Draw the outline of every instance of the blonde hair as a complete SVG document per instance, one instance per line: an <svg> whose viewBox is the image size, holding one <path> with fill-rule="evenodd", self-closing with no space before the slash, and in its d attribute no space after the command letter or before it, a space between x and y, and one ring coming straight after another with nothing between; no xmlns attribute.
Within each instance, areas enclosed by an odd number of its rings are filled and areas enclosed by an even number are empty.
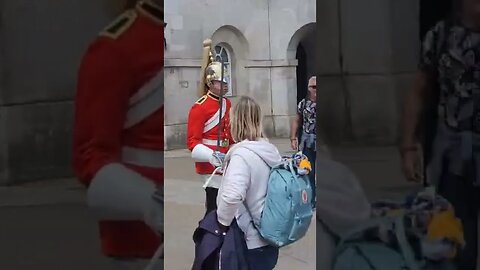
<svg viewBox="0 0 480 270"><path fill-rule="evenodd" d="M239 142L245 140L255 141L264 137L262 121L263 116L262 114L261 107L251 98L246 96L242 96L231 112L231 116L230 120L231 130L232 136L235 142Z"/></svg>

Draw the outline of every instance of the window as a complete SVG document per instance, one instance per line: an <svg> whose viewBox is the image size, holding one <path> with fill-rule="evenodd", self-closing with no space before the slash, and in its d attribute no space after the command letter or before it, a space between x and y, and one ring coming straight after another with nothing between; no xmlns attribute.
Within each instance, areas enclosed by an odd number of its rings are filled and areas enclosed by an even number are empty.
<svg viewBox="0 0 480 270"><path fill-rule="evenodd" d="M232 81L231 77L232 73L231 62L230 63L231 59L228 49L220 45L216 45L218 46L215 46L215 51L214 60L220 62L223 60L227 73L226 77L228 84L229 91L224 95L226 96L232 96L233 94L232 85Z"/></svg>

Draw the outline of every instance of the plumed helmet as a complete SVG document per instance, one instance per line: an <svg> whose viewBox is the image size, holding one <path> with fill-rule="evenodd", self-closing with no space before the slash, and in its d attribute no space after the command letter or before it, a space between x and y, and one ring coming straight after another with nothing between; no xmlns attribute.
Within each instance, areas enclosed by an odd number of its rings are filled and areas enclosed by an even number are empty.
<svg viewBox="0 0 480 270"><path fill-rule="evenodd" d="M214 61L213 56L211 49L212 42L210 39L206 39L203 43L203 53L202 62L201 75L198 93L199 97L205 95L207 91L207 86L214 81L222 81L222 62ZM228 76L229 78L228 70L224 64L223 73L223 82L228 84Z"/></svg>

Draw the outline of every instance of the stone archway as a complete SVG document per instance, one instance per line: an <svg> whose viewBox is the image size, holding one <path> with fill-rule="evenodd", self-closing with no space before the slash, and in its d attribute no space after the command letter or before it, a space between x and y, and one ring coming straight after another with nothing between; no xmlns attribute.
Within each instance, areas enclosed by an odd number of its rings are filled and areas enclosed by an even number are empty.
<svg viewBox="0 0 480 270"><path fill-rule="evenodd" d="M291 60L296 59L298 62L296 70L296 99L297 103L307 95L307 85L309 77L315 75L315 70L316 48L315 44L316 34L316 23L309 23L299 28L294 34L290 40L287 50L287 59Z"/></svg>
<svg viewBox="0 0 480 270"><path fill-rule="evenodd" d="M422 41L427 31L428 31L440 20L447 18L452 12L452 4L450 0L421 0L420 3L420 15L419 13L420 31L419 35Z"/></svg>
<svg viewBox="0 0 480 270"><path fill-rule="evenodd" d="M243 89L248 89L248 84L247 75L244 71L244 61L247 59L249 51L249 46L248 42L241 31L235 27L230 25L224 25L216 30L211 36L213 49L218 45L222 46L228 50L229 60L231 64L231 79L233 94L235 96L240 95Z"/></svg>

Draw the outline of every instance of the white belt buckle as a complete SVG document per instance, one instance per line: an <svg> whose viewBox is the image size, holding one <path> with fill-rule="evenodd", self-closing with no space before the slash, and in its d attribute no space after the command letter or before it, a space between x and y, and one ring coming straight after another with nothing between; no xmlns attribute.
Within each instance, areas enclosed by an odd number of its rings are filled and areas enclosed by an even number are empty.
<svg viewBox="0 0 480 270"><path fill-rule="evenodd" d="M205 145L216 146L218 141L216 140L203 139L202 141ZM223 148L229 147L229 141L228 139L227 139L220 140L220 144L219 142L220 147L225 147Z"/></svg>

